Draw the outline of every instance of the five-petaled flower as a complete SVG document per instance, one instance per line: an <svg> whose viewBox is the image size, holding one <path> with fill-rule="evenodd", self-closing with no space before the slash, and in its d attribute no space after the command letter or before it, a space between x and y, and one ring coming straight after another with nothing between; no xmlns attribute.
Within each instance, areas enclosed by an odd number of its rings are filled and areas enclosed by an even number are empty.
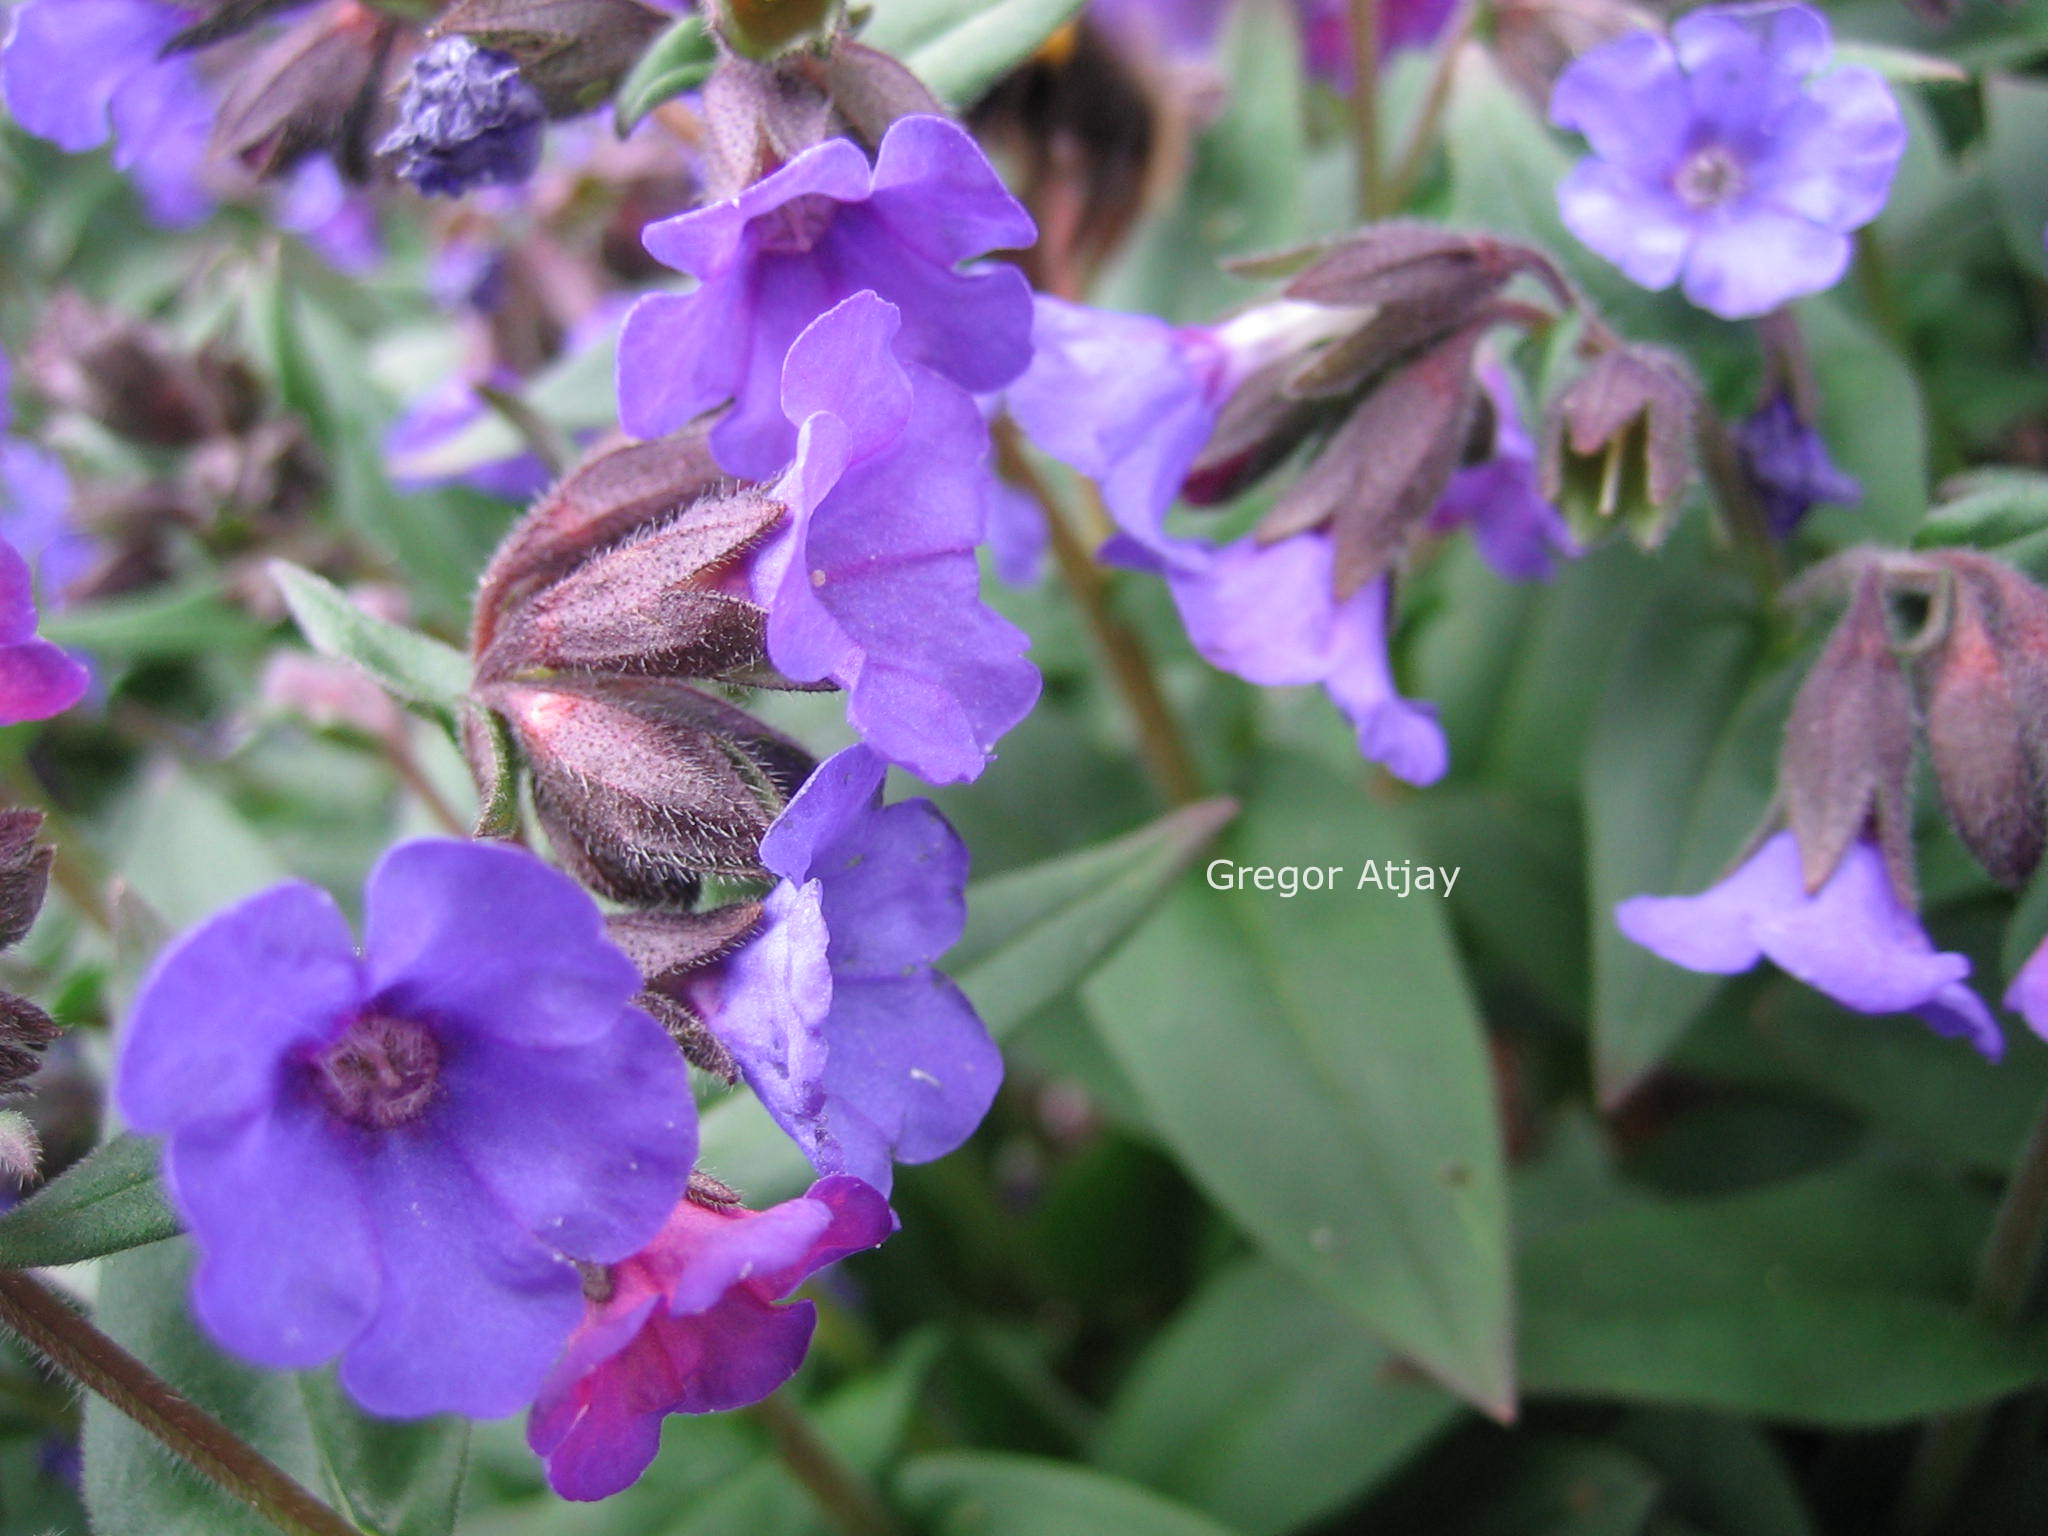
<svg viewBox="0 0 2048 1536"><path fill-rule="evenodd" d="M655 1457L665 1414L718 1412L757 1402L785 1382L803 1361L816 1318L811 1302L776 1305L816 1270L887 1239L896 1224L884 1197L855 1178L821 1178L802 1196L757 1213L734 1204L681 1201L657 1236L641 1252L611 1266L596 1279L586 1315L537 1397L528 1425L529 1444L547 1463L549 1482L564 1498L603 1499L633 1483Z"/></svg>
<svg viewBox="0 0 2048 1536"><path fill-rule="evenodd" d="M1824 70L1832 45L1823 14L1802 4L1708 6L1681 17L1669 33L1636 31L1580 57L1559 78L1551 100L1552 121L1584 134L1595 153L1567 175L1558 192L1564 222L1579 238L1644 288L1663 290L1681 279L1688 300L1726 319L1751 317L1832 286L1848 266L1851 232L1878 217L1907 141L1901 110L1881 75L1860 65Z"/></svg>
<svg viewBox="0 0 2048 1536"><path fill-rule="evenodd" d="M573 882L522 849L423 839L391 849L368 877L363 953L333 900L309 884L288 882L219 913L161 955L135 1003L114 1086L120 1111L135 1129L166 1136L166 1183L201 1252L192 1292L199 1317L220 1344L264 1365L302 1369L341 1355L341 1382L370 1411L395 1417L449 1411L494 1418L527 1405L583 1311L577 1260L604 1263L630 1257L659 1230L685 1186L695 1153L695 1121L683 1062L665 1032L629 1003L641 985L636 967L606 939L599 909Z"/></svg>
<svg viewBox="0 0 2048 1536"><path fill-rule="evenodd" d="M712 449L727 472L761 480L779 474L793 457L798 433L777 398L784 360L800 332L840 302L867 289L896 306L902 317L897 353L973 393L998 389L1021 374L1030 358L1031 301L1028 284L1013 266L958 271L963 260L1031 244L1036 228L965 130L943 118L913 114L890 126L872 166L857 145L838 137L816 145L731 199L649 225L643 241L654 257L701 280L690 294L649 294L629 314L619 343L618 382L621 423L635 436L657 437L730 400L733 406L712 433Z"/></svg>

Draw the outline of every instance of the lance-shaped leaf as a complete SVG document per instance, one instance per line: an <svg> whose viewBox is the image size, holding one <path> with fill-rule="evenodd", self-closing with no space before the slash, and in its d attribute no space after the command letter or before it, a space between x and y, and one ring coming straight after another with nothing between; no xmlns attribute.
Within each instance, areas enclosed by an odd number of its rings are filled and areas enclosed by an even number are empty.
<svg viewBox="0 0 2048 1536"><path fill-rule="evenodd" d="M937 97L957 110L975 102L996 80L1029 57L1081 9L1082 0L995 0L978 6L947 8L944 21L906 49L894 38L888 11L910 13L929 8L910 4L883 8L868 42L898 55ZM905 18L913 29L918 23L906 13Z"/></svg>
<svg viewBox="0 0 2048 1536"><path fill-rule="evenodd" d="M1262 1248L1401 1355L1487 1411L1506 1417L1514 1408L1505 1178L1492 1069L1439 896L1392 897L1382 883L1356 887L1362 858L1399 861L1412 852L1401 816L1343 781L1287 759L1262 764L1261 785L1222 850L1225 865L1335 864L1343 867L1338 888L1293 899L1186 878L1148 922L1083 987L1090 1019L1181 1167Z"/></svg>
<svg viewBox="0 0 2048 1536"><path fill-rule="evenodd" d="M1915 729L1912 695L1895 653L1886 608L1884 576L1873 563L1858 574L1848 608L1793 701L1780 763L1780 787L1786 818L1799 841L1803 878L1809 891L1820 890L1850 847L1873 824L1895 887L1906 906L1915 906L1909 785Z"/></svg>
<svg viewBox="0 0 2048 1536"><path fill-rule="evenodd" d="M619 86L614 99L615 130L623 137L659 106L703 84L718 60L717 48L701 12L693 10L678 18L642 52Z"/></svg>
<svg viewBox="0 0 2048 1536"><path fill-rule="evenodd" d="M89 1155L0 1219L0 1268L46 1267L80 1262L175 1236L183 1228L165 1198L158 1180L159 1149L156 1141L123 1133Z"/></svg>
<svg viewBox="0 0 2048 1536"><path fill-rule="evenodd" d="M1218 798L1184 807L1131 834L976 883L968 889L968 928L944 963L970 997L992 1035L999 1038L1082 979L1154 906L1215 834L1237 813L1236 801Z"/></svg>
<svg viewBox="0 0 2048 1536"><path fill-rule="evenodd" d="M469 690L470 664L459 651L427 635L369 614L326 579L283 560L273 560L268 567L304 637L321 653L355 663L391 693L405 702L445 713Z"/></svg>

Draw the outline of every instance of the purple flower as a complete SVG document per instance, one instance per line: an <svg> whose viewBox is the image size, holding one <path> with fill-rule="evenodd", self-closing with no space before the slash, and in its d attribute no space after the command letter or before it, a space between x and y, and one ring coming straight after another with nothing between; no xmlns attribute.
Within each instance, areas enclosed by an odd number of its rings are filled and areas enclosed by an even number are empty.
<svg viewBox="0 0 2048 1536"><path fill-rule="evenodd" d="M1509 377L1497 364L1483 367L1480 377L1491 404L1494 433L1489 457L1456 472L1429 521L1432 531L1444 532L1469 524L1482 556L1507 580L1548 580L1554 571L1555 556L1574 557L1579 552L1558 509L1542 494L1535 446L1523 424Z"/></svg>
<svg viewBox="0 0 2048 1536"><path fill-rule="evenodd" d="M276 208L277 224L298 234L335 269L350 276L363 276L378 264L384 254L374 200L368 193L348 186L331 156L313 154L296 166Z"/></svg>
<svg viewBox="0 0 2048 1536"><path fill-rule="evenodd" d="M88 668L55 645L36 636L37 615L33 594L33 579L27 562L12 545L0 538L0 726L49 718L73 707L84 695L91 681Z"/></svg>
<svg viewBox="0 0 2048 1536"><path fill-rule="evenodd" d="M937 1159L960 1145L982 1121L1002 1077L1002 1057L970 1004L934 963L958 938L964 925L968 851L928 799L881 805L885 764L858 744L822 763L762 841L761 862L782 879L767 899L763 925L748 944L693 986L692 998L769 1112L822 1173L848 1173L887 1193L894 1161L914 1163Z"/></svg>
<svg viewBox="0 0 2048 1536"><path fill-rule="evenodd" d="M787 425L800 436L795 461L773 494L790 508L789 522L756 554L749 577L754 598L768 608L767 650L776 667L795 681L835 680L849 692L848 719L876 751L936 784L977 777L1000 736L1029 712L1039 692L1038 672L1023 656L1029 637L981 603L975 548L985 534L992 484L985 467L987 433L973 400L933 371L898 360L899 310L870 293L861 292L818 319L789 348L780 395Z"/></svg>
<svg viewBox="0 0 2048 1536"><path fill-rule="evenodd" d="M1211 664L1261 686L1319 685L1352 724L1361 754L1407 782L1423 786L1438 781L1448 767L1448 748L1432 704L1403 699L1395 688L1387 651L1388 584L1383 577L1341 603L1334 596L1334 545L1320 529L1262 546L1251 536L1219 548L1197 543L1179 544L1164 562L1124 548L1126 559L1163 569L1194 647Z"/></svg>
<svg viewBox="0 0 2048 1536"><path fill-rule="evenodd" d="M1579 58L1559 77L1551 102L1552 121L1585 134L1595 153L1569 173L1558 192L1564 223L1585 243L1646 289L1662 290L1681 278L1688 300L1726 319L1751 317L1834 285L1849 263L1850 232L1872 221L1883 207L1907 137L1900 109L1883 79L1870 68L1844 67L1814 78L1827 63L1832 39L1824 16L1805 5L1714 6L1690 12L1666 36L1647 31L1628 34Z"/></svg>
<svg viewBox="0 0 2048 1536"><path fill-rule="evenodd" d="M1634 897L1617 905L1615 918L1624 935L1668 961L1694 971L1725 975L1746 971L1766 956L1796 978L1854 1011L1873 1014L1914 1012L1940 1035L1964 1038L1994 1061L2004 1052L2003 1038L1983 1001L1964 982L1972 966L1961 954L1936 952L1915 914L1904 908L1888 875L1881 851L1868 837L1855 842L1820 891L1809 894L1802 879L1798 843L1790 830L1775 833L1735 872L1697 897Z"/></svg>
<svg viewBox="0 0 2048 1536"><path fill-rule="evenodd" d="M681 1058L664 1031L628 1004L641 985L636 968L606 939L599 909L575 883L520 849L424 839L394 847L369 875L362 955L334 901L306 883L288 882L218 914L161 955L135 1005L116 1079L116 1102L135 1129L166 1136L166 1183L201 1251L193 1297L200 1319L223 1346L269 1367L307 1368L340 1354L342 1383L372 1413L505 1415L529 1401L582 1312L579 1275L569 1258L608 1263L630 1256L656 1233L684 1189L695 1150L694 1117Z"/></svg>
<svg viewBox="0 0 2048 1536"><path fill-rule="evenodd" d="M378 153L393 160L395 173L425 195L459 196L479 187L517 184L528 179L538 166L541 154L545 109L538 94L523 78L510 55L479 47L466 36L453 33L434 42L414 59L400 104L398 123L378 147Z"/></svg>
<svg viewBox="0 0 2048 1536"><path fill-rule="evenodd" d="M28 442L0 438L0 536L26 560L46 607L60 608L66 588L89 571L96 557L94 541L72 523L69 479L58 457Z"/></svg>
<svg viewBox="0 0 2048 1536"><path fill-rule="evenodd" d="M1820 434L1802 419L1793 401L1781 391L1735 429L1736 444L1744 473L1764 512L1770 532L1780 540L1789 536L1817 503L1853 506L1862 499L1862 484L1836 467Z"/></svg>
<svg viewBox="0 0 2048 1536"><path fill-rule="evenodd" d="M213 203L201 177L214 107L191 54L162 55L165 44L200 18L201 11L154 0L32 0L13 11L12 26L0 62L0 85L11 113L24 129L76 154L115 139L114 165L133 174L152 218L164 224L185 224L204 216Z"/></svg>
<svg viewBox="0 0 2048 1536"><path fill-rule="evenodd" d="M470 378L459 375L446 380L410 404L386 434L383 447L394 485L403 490L418 490L453 481L508 502L524 502L539 494L553 479L547 465L532 451L516 451L505 457L472 466L453 476L428 468L437 452L492 414ZM483 382L515 393L523 383L512 370L500 367L489 370Z"/></svg>
<svg viewBox="0 0 2048 1536"><path fill-rule="evenodd" d="M2048 1040L2048 942L2044 942L2033 953L2013 979L2003 999L2005 1008L2020 1014L2036 1035Z"/></svg>
<svg viewBox="0 0 2048 1536"><path fill-rule="evenodd" d="M546 1460L550 1484L565 1498L596 1501L621 1491L637 1479L657 1454L663 1415L729 1410L762 1400L793 1375L805 1355L816 1318L813 1304L776 1305L817 1269L886 1240L896 1224L883 1196L854 1178L832 1177L815 1182L806 1195L760 1212L683 1200L648 1247L609 1269L609 1295L588 1304L585 1318L541 1390L528 1423L529 1446Z"/></svg>
<svg viewBox="0 0 2048 1536"><path fill-rule="evenodd" d="M661 261L701 280L690 294L649 294L629 314L620 343L618 382L622 426L639 437L657 437L730 400L734 407L711 435L712 450L729 473L759 480L779 474L795 452L796 432L775 395L786 353L815 318L862 290L872 290L901 311L900 355L975 394L999 389L1020 375L1030 359L1030 293L1023 275L1006 265L963 274L958 264L989 252L1028 246L1036 237L1031 218L1005 189L972 137L949 120L914 114L890 126L873 167L849 140L833 139L813 147L732 199L649 225L644 244Z"/></svg>
<svg viewBox="0 0 2048 1536"><path fill-rule="evenodd" d="M1353 86L1353 66L1350 15L1351 0L1295 0L1302 32L1305 61L1309 73L1347 94ZM1382 62L1399 50L1428 47L1435 42L1458 7L1459 0L1381 0L1379 29L1379 56Z"/></svg>
<svg viewBox="0 0 2048 1536"><path fill-rule="evenodd" d="M1231 0L1090 0L1086 17L1124 47L1145 57L1185 58L1205 55L1213 49L1227 19Z"/></svg>
<svg viewBox="0 0 2048 1536"><path fill-rule="evenodd" d="M1007 408L1040 448L1096 482L1117 525L1146 548L1165 549L1164 519L1190 468L1208 441L1222 405L1248 375L1289 352L1356 323L1356 312L1285 300L1258 305L1212 327L1176 327L1152 315L1104 311L1041 296L1035 302L1031 367L1006 393Z"/></svg>

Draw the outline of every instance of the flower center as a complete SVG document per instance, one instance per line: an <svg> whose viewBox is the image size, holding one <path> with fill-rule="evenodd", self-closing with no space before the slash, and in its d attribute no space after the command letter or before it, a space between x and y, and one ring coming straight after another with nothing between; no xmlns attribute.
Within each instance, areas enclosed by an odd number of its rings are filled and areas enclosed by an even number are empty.
<svg viewBox="0 0 2048 1536"><path fill-rule="evenodd" d="M1733 200L1746 189L1747 181L1743 166L1724 146L1710 144L1695 151L1681 164L1674 178L1674 189L1681 200L1694 210L1712 208Z"/></svg>
<svg viewBox="0 0 2048 1536"><path fill-rule="evenodd" d="M767 252L800 253L810 251L832 222L838 207L837 201L821 194L809 193L792 199L762 217L759 228L760 249Z"/></svg>
<svg viewBox="0 0 2048 1536"><path fill-rule="evenodd" d="M353 1022L341 1038L313 1060L320 1089L330 1108L341 1118L370 1129L386 1130L414 1121L425 1112L438 1090L442 1053L432 1033L417 1022L369 1014Z"/></svg>

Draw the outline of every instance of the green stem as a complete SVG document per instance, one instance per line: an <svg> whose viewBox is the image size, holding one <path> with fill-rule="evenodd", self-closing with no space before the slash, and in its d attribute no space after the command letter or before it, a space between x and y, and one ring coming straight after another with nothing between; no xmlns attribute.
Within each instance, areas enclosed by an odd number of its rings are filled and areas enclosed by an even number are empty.
<svg viewBox="0 0 2048 1536"><path fill-rule="evenodd" d="M0 1322L63 1372L102 1398L288 1536L361 1536L357 1529L311 1495L266 1458L188 1400L27 1273L0 1271Z"/></svg>
<svg viewBox="0 0 2048 1536"><path fill-rule="evenodd" d="M1998 1329L2011 1329L2021 1321L2048 1250L2048 1103L2043 1104L2004 1193L1981 1261L1970 1307L1978 1316ZM1925 1430L1900 1501L1897 1527L1902 1536L1927 1536L1940 1528L1969 1473L1995 1405L1986 1405L1937 1419Z"/></svg>
<svg viewBox="0 0 2048 1536"><path fill-rule="evenodd" d="M1350 107L1354 151L1358 214L1362 222L1381 218L1386 209L1379 116L1379 62L1381 27L1381 0L1350 0L1352 83Z"/></svg>
<svg viewBox="0 0 2048 1536"><path fill-rule="evenodd" d="M878 1492L825 1441L812 1420L780 1391L744 1411L767 1430L786 1469L809 1494L828 1521L845 1536L906 1536L905 1530L881 1498Z"/></svg>
<svg viewBox="0 0 2048 1536"><path fill-rule="evenodd" d="M1158 683L1151 659L1139 635L1110 610L1107 576L1075 533L1063 508L1022 451L1012 422L998 421L994 432L1001 473L1037 501L1048 523L1055 560L1127 706L1137 732L1140 754L1155 785L1169 806L1187 805L1204 797L1192 754Z"/></svg>
<svg viewBox="0 0 2048 1536"><path fill-rule="evenodd" d="M1419 182L1438 134L1451 95L1457 64L1474 27L1475 4L1462 5L1452 30L1440 44L1424 100L1387 182L1384 198L1389 211L1404 208Z"/></svg>

